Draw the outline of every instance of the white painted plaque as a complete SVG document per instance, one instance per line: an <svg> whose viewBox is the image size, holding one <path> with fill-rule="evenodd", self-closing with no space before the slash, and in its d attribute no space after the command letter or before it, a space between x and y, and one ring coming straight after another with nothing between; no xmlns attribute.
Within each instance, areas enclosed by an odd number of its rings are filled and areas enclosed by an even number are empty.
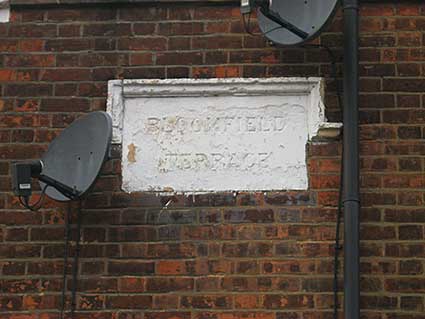
<svg viewBox="0 0 425 319"><path fill-rule="evenodd" d="M317 134L318 130L325 125L324 111L321 97L322 83L318 78L280 79L225 79L195 80L144 80L110 81L108 110L114 117L114 141L122 144L122 154L123 190L130 192L139 191L178 192L245 191L306 189L308 185L305 148L307 140Z"/></svg>

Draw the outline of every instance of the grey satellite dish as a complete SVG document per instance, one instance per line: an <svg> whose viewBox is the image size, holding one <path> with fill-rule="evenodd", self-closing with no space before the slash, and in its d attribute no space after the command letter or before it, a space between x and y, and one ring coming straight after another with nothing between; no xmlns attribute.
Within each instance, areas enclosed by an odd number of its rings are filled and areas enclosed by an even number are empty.
<svg viewBox="0 0 425 319"><path fill-rule="evenodd" d="M112 134L112 122L110 116L104 112L93 112L75 121L56 138L50 145L47 151L42 158L43 167L42 174L67 186L73 189L78 193L78 197L82 196L88 191L95 181L105 160L108 158ZM47 187L46 194L50 197L59 201L66 201L70 199L54 187ZM44 189L45 183L40 181L40 186Z"/></svg>
<svg viewBox="0 0 425 319"><path fill-rule="evenodd" d="M275 0L273 1L261 1L262 5L258 7L258 21L261 30L266 37L273 42L281 45L290 46L299 45L311 40L318 36L336 12L338 0Z"/></svg>
<svg viewBox="0 0 425 319"><path fill-rule="evenodd" d="M42 188L42 197L46 194L51 198L58 201L67 201L81 198L92 186L100 172L102 165L109 158L112 133L112 119L106 112L97 111L89 114L75 121L58 136L50 145L47 151L40 160L14 163L12 167L12 184L15 195L20 197L22 205L33 210L40 208L39 202L35 205L28 203L32 191L31 178L37 178Z"/></svg>

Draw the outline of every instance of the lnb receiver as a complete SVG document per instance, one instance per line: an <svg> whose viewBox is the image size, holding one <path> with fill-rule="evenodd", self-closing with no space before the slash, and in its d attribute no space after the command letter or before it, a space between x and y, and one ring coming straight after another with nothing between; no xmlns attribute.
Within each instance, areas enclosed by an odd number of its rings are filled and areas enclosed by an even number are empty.
<svg viewBox="0 0 425 319"><path fill-rule="evenodd" d="M272 4L272 0L241 0L241 13L243 14L247 14L251 13L254 8L257 7L269 8Z"/></svg>
<svg viewBox="0 0 425 319"><path fill-rule="evenodd" d="M36 160L34 161L30 161L14 163L12 165L12 186L15 196L22 196L26 197L30 196L32 192L32 188L31 181L33 177L37 177L40 175L43 168L43 162L40 160Z"/></svg>

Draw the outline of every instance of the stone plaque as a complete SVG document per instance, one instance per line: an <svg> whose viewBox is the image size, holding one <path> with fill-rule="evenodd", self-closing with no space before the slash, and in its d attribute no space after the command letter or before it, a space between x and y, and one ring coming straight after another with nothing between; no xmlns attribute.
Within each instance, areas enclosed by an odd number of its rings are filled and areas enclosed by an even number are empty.
<svg viewBox="0 0 425 319"><path fill-rule="evenodd" d="M320 78L296 79L281 79L139 80L115 81L109 82L109 95L108 109L114 119L114 141L122 144L122 157L123 187L124 191L187 192L289 190L307 189L308 185L305 150L308 139L316 135L321 127L326 126L321 96L322 84Z"/></svg>

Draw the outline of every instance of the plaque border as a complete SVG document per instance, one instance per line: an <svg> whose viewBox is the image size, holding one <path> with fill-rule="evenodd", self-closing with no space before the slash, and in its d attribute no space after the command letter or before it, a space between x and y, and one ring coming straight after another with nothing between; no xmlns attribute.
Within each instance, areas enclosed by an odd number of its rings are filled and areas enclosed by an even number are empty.
<svg viewBox="0 0 425 319"><path fill-rule="evenodd" d="M112 117L113 129L112 143L121 145L124 124L125 100L142 97L160 98L165 97L198 97L221 96L237 96L292 95L307 95L309 99L307 114L308 139L310 140L317 136L338 137L342 123L328 123L325 116L324 96L325 82L323 78L317 77L280 77L278 78L222 78L200 79L135 79L113 80L108 81L108 88L107 111Z"/></svg>

